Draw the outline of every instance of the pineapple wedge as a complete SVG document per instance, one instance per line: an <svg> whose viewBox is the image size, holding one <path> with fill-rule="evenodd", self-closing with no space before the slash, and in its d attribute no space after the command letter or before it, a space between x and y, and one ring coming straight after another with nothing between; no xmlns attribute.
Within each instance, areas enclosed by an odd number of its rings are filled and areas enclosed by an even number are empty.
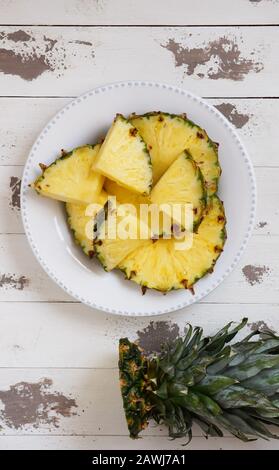
<svg viewBox="0 0 279 470"><path fill-rule="evenodd" d="M134 211L127 206L123 213L119 208L123 209L124 205L115 204L110 204L110 198L109 198L105 208L106 215L99 228L98 226L97 236L94 241L94 248L96 256L106 271L110 271L113 269L125 258L133 251L148 244L150 236L150 228L138 218L136 210ZM111 226L107 223L109 215L115 215L115 226L111 230ZM134 233L134 238L124 238L125 233L129 233ZM141 238L142 230L145 234L146 238Z"/></svg>
<svg viewBox="0 0 279 470"><path fill-rule="evenodd" d="M93 169L124 187L139 194L146 195L150 194L152 183L152 168L150 156L145 143L134 126L126 119L122 115L118 114L115 119L113 124L107 134L96 159L94 160Z"/></svg>
<svg viewBox="0 0 279 470"><path fill-rule="evenodd" d="M88 204L94 201L100 194L104 181L104 177L92 170L92 166L93 162L96 158L100 148L99 144L94 146L90 145L79 147L57 159L50 166L41 165L42 173L31 186L41 195L64 202L68 202L76 204Z"/></svg>
<svg viewBox="0 0 279 470"><path fill-rule="evenodd" d="M213 196L208 204L207 213L204 217L198 229L197 233L193 233L193 242L191 248L183 250L176 249L179 242L173 238L169 240L164 239L160 239L155 242L151 241L129 254L118 266L125 274L127 278L142 286L144 290L150 288L165 292L175 289L182 289L184 288L192 290L195 283L207 273L212 271L217 259L222 251L226 238L225 223L226 223L223 205L217 196Z"/></svg>
<svg viewBox="0 0 279 470"><path fill-rule="evenodd" d="M158 205L167 204L172 208L179 203L183 209L189 204L193 213L193 228L196 229L200 222L204 212L206 204L206 193L203 178L201 172L188 151L184 151L171 165L160 179L151 192L151 202ZM185 228L186 222L183 216L180 221L183 228L184 226Z"/></svg>
<svg viewBox="0 0 279 470"><path fill-rule="evenodd" d="M67 219L70 229L71 227L76 244L80 245L85 254L91 258L92 258L94 254L93 239L93 229L94 219L98 211L92 206L93 212L91 209L91 205L83 204L66 203L66 212L68 217ZM103 207L106 202L108 197L108 195L103 189L100 194L96 200L96 203ZM92 224L92 238L87 236L88 224Z"/></svg>
<svg viewBox="0 0 279 470"><path fill-rule="evenodd" d="M186 149L190 152L193 158L199 166L203 175L209 196L217 192L218 181L221 171L218 160L218 146L210 139L205 131L184 116L175 115L159 112L153 112L140 116L132 115L130 118L132 124L138 129L140 134L146 143L151 156L153 168L153 180L155 184L182 151Z"/></svg>

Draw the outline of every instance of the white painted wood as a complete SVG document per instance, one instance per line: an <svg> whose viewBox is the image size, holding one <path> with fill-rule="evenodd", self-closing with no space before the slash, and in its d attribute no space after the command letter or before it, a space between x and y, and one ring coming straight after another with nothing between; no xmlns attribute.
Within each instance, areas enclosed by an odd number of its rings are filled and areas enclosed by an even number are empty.
<svg viewBox="0 0 279 470"><path fill-rule="evenodd" d="M278 96L279 62L278 54L279 40L278 27L269 27L264 30L260 27L198 27L194 28L160 27L115 27L111 28L67 27L34 27L20 28L25 33L24 41L9 36L20 29L13 27L4 27L1 42L1 69L6 73L0 73L0 83L1 95L52 95L56 96L77 95L95 86L114 81L134 79L154 80L167 82L182 86L200 95L217 97L222 96ZM22 39L22 31L18 36Z"/></svg>
<svg viewBox="0 0 279 470"><path fill-rule="evenodd" d="M273 168L268 168L258 167L256 170L256 176L257 180L259 197L258 201L257 220L255 230L255 235L279 235L279 211L278 207L279 191L279 187L278 183L279 177L279 167ZM19 233L23 233L23 228L19 208L14 205L17 201L17 196L18 188L14 188L13 184L15 184L16 178L20 179L23 171L22 166L0 166L0 234ZM264 141L261 146L264 150ZM15 197L16 201L12 201Z"/></svg>
<svg viewBox="0 0 279 470"><path fill-rule="evenodd" d="M40 132L53 115L69 102L71 98L0 98L0 165L23 165L31 147ZM237 129L249 152L254 165L269 167L279 166L277 129L279 118L279 100L275 99L208 99L209 102L222 108L233 122L244 126ZM28 109L28 120L25 114ZM249 120L244 124L245 119Z"/></svg>
<svg viewBox="0 0 279 470"><path fill-rule="evenodd" d="M118 370L113 369L3 369L0 372L0 401L2 414L1 427L1 435L30 435L34 434L69 435L106 435L127 436L127 427L123 409L119 383ZM29 389L30 401L25 400L25 412L21 415L20 410L15 418L11 406L17 407L21 397L27 396L21 391L25 383ZM147 435L164 436L167 443L167 429L163 426L150 425L143 434ZM64 402L61 407L62 413L56 411L55 406L57 401L53 395L57 393L75 401L71 407ZM32 384L40 384L45 384L37 399L38 406L32 402ZM33 415L38 416L43 406L43 400L42 396L46 397L44 401L47 408L46 413L46 418L34 420ZM3 392L8 391L16 385L17 394L11 394L3 397ZM201 431L196 426L192 435L202 436ZM29 413L29 405L33 412ZM23 421L19 423L19 415ZM67 416L63 416L64 409ZM54 421L50 418L58 418Z"/></svg>
<svg viewBox="0 0 279 470"><path fill-rule="evenodd" d="M2 437L7 436L14 438L21 436L66 436L70 437L85 436L108 438L122 437L124 443L129 446L133 441L128 438L127 426L123 409L117 370L69 369L23 369L19 370L11 369L1 369L0 374L0 400L2 416L1 425L0 447ZM167 427L150 422L149 427L141 434L145 439L160 437L160 444L168 449L169 441ZM193 430L193 438L203 436L202 430L195 424ZM176 442L175 446L180 446L186 441L182 439ZM34 384L42 385L41 390L34 389ZM228 432L224 431L225 441L230 437ZM19 408L16 417L13 410ZM19 403L25 411L20 411ZM42 410L46 411L42 418ZM221 448L224 441L219 442ZM32 394L37 394L35 399ZM233 441L236 446L238 441ZM73 400L70 404L67 400Z"/></svg>
<svg viewBox="0 0 279 470"><path fill-rule="evenodd" d="M46 2L42 0L1 0L1 24L8 24L94 24L110 25L125 24L199 24L210 24L214 25L223 24L273 24L279 21L278 4L277 0L262 0L257 3L252 0L236 0L230 3L230 9L223 0L212 0L208 3L201 0L196 0L194 7L191 0L173 0L170 4L169 0L140 0L118 0L115 8L115 0L59 0Z"/></svg>
<svg viewBox="0 0 279 470"><path fill-rule="evenodd" d="M187 322L197 326L203 326L205 334L213 334L227 322L232 321L238 322L245 316L249 318L249 326L239 334L239 338L250 331L252 325L263 320L269 328L279 331L278 305L245 304L195 304L178 312L153 318L129 318L107 315L101 312L90 309L82 304L40 303L7 302L1 304L0 327L0 368L16 368L20 377L20 368L117 368L118 354L118 342L121 337L128 337L133 340L138 339L138 332L145 335L145 341L153 336L155 342L156 336L155 332L149 334L151 322L166 322L179 325L181 335Z"/></svg>
<svg viewBox="0 0 279 470"><path fill-rule="evenodd" d="M57 425L39 422L37 428L30 424L17 428L5 419L1 421L0 449L181 449L182 441L170 441L166 436L166 429L149 427L141 440L133 441L128 438L118 385L117 358L118 337L127 336L133 339L150 324L150 319L113 317L75 302L49 279L34 258L22 232L20 213L11 203L11 177L19 178L30 147L45 123L74 96L103 83L128 79L148 79L173 83L206 97L223 111L236 126L250 153L256 172L259 192L257 222L253 237L239 265L226 281L200 303L174 313L151 319L176 323L182 332L185 321L204 326L205 333L213 333L226 322L248 316L251 323L263 322L278 331L279 273L278 237L279 233L278 186L279 168L277 134L279 107L279 99L259 99L259 97L278 97L278 27L188 27L196 25L250 25L279 23L279 0L233 0L229 10L224 0L196 0L194 9L190 0L143 0L140 4L134 0L118 0L117 9L113 0L61 0L46 2L39 0L0 0L0 24L29 26L1 26L0 31L0 49L6 49L5 56L0 56L0 365L0 392L21 381L37 383L45 376L54 382L46 393L58 392L77 401L77 415L58 417ZM231 437L203 439L199 430L195 427L193 440L187 449L279 449L277 441L261 441L245 444ZM246 265L265 267L266 272L251 285L242 270ZM212 74L226 69L228 58L234 65L225 78L212 79ZM91 27L87 25L156 25L160 27ZM239 56L227 56L232 46L239 50ZM161 25L189 25L184 27L170 27ZM0 401L0 413L6 405ZM48 411L48 416L55 416L55 411ZM243 77L236 72L241 68Z"/></svg>
<svg viewBox="0 0 279 470"><path fill-rule="evenodd" d="M252 303L267 304L279 302L279 265L278 236L253 236L239 264L225 281L202 301L204 303L213 302L236 303ZM24 235L15 234L13 235L0 235L0 253L1 259L0 276L5 275L6 282L1 281L3 285L0 289L0 301L72 301L73 299L54 283L42 269L32 254ZM260 266L267 270L263 275L261 282L250 285L242 272L242 268L247 265ZM27 279L21 289L22 276ZM8 281L11 276L11 282Z"/></svg>
<svg viewBox="0 0 279 470"><path fill-rule="evenodd" d="M0 98L0 165L24 165L29 151L38 134L50 118L61 108L68 103L70 99L64 98ZM261 99L208 99L209 102L218 106L228 105L233 107L232 111L227 110L227 116L239 125L247 119L247 123L237 129L248 149L255 166L278 166L279 162L277 148L278 144L276 136L277 124L279 117L279 100ZM26 119L26 111L28 107L28 119Z"/></svg>
<svg viewBox="0 0 279 470"><path fill-rule="evenodd" d="M186 452L190 450L278 450L279 446L278 441L270 440L272 441L259 440L248 443L244 443L232 437L214 438L195 437L187 447L181 447L184 443L183 439L171 440L166 438L150 436L135 440L132 440L124 436L40 436L36 435L28 436L0 436L0 450L12 450L16 449L23 450L39 450L43 449L50 450L54 449L67 450L119 450L124 449L143 450L177 450Z"/></svg>

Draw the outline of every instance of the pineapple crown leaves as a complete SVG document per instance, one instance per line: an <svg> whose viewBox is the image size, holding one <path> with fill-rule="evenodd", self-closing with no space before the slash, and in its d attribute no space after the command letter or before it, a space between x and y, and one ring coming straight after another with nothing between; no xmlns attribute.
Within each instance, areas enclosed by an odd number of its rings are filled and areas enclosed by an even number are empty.
<svg viewBox="0 0 279 470"><path fill-rule="evenodd" d="M131 437L138 437L139 432L147 426L149 419L153 419L158 423L167 424L171 438L188 436L188 442L192 437L192 426L195 421L208 436L223 436L222 428L246 442L258 438L279 438L266 427L267 423L279 426L279 337L269 331L254 331L240 341L233 344L231 342L242 328L246 325L248 320L245 318L235 326L230 323L225 326L213 336L204 337L202 328L188 325L184 338L179 338L165 347L158 356L146 357L138 346L127 339L121 339L119 348L120 354L119 364L122 398Z"/></svg>

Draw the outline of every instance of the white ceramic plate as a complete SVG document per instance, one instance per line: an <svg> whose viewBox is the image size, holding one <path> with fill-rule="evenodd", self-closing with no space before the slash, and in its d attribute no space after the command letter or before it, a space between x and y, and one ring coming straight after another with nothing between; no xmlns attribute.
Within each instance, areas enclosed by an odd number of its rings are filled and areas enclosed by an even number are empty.
<svg viewBox="0 0 279 470"><path fill-rule="evenodd" d="M256 189L254 173L249 157L235 130L220 112L201 99L182 89L164 84L138 81L117 83L94 89L73 101L59 112L46 126L35 143L27 160L24 171L21 196L23 222L30 245L36 257L46 272L59 286L76 299L92 307L115 314L136 315L156 315L176 310L200 300L220 284L233 269L245 247L253 229L256 203ZM56 158L62 148L68 150L87 143L94 143L107 131L116 113L127 115L134 111L138 114L158 110L174 113L187 113L188 117L205 129L213 140L220 143L219 154L222 171L219 194L225 205L228 237L224 251L217 262L214 272L200 280L195 286L195 296L186 290L173 291L165 295L155 291L148 290L145 296L141 295L140 287L132 282L125 281L122 274L117 272L105 273L95 260L89 260L74 243L66 222L63 204L39 196L27 186L39 173L38 163L42 162L48 164Z"/></svg>

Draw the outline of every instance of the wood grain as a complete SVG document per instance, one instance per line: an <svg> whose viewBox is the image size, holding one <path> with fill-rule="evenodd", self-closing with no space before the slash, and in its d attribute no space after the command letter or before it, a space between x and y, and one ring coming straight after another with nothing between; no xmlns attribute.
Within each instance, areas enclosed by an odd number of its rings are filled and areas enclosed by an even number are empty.
<svg viewBox="0 0 279 470"><path fill-rule="evenodd" d="M0 68L0 83L1 95L6 96L13 95L38 96L71 96L79 94L93 87L104 83L122 80L141 79L169 82L184 87L197 94L212 97L278 96L279 60L277 52L279 45L278 27L266 28L264 35L261 27L197 27L193 28L183 27L133 27L129 28L121 27L108 28L100 27L29 27L25 28L1 27Z"/></svg>
<svg viewBox="0 0 279 470"><path fill-rule="evenodd" d="M90 309L81 304L75 304L28 302L3 302L1 306L0 329L0 368L15 368L20 379L20 368L66 368L117 369L118 342L119 338L127 336L132 339L140 339L142 347L150 346L155 348L159 344L159 340L167 341L173 328L177 325L181 334L187 322L197 326L203 326L205 334L212 334L226 322L233 321L238 322L245 316L249 318L249 325L243 334L247 333L258 325L263 320L268 327L278 331L279 327L278 307L274 305L248 304L196 304L173 313L152 318L145 317L133 318L108 315L99 311Z"/></svg>
<svg viewBox="0 0 279 470"><path fill-rule="evenodd" d="M150 426L141 440L132 441L128 438L118 385L117 358L117 341L122 336L139 339L143 347L152 348L182 332L186 321L203 326L206 334L213 333L227 321L239 321L244 315L249 317L248 331L265 325L278 331L279 273L278 237L279 233L278 187L279 169L277 131L279 115L278 83L279 69L278 46L279 0L235 0L228 5L222 0L196 0L194 9L191 0L172 0L145 0L118 0L116 9L114 0L58 0L54 3L37 0L1 0L0 36L0 339L0 424L3 428L0 438L0 449L181 449L182 441L170 441L166 436L166 428ZM201 302L177 312L154 318L129 318L107 315L76 302L50 280L36 261L26 241L21 223L19 193L22 170L32 144L45 123L73 97L94 87L110 82L128 79L143 79L170 82L205 97L222 112L237 129L249 152L256 171L259 194L257 220L253 236L239 265L224 283ZM194 428L195 437L187 449L279 449L277 441L258 441L245 444L231 437L204 439L199 429Z"/></svg>
<svg viewBox="0 0 279 470"><path fill-rule="evenodd" d="M2 0L1 13L1 24L56 24L81 25L85 24L100 25L120 25L151 24L155 25L166 24L180 25L199 24L215 25L222 24L273 24L279 21L278 0L235 0L231 2L229 8L224 0L210 0L210 6L203 0L196 0L195 5L189 0L173 0L171 4L168 0L143 0L139 3L135 0L118 0L116 9L114 0L59 0L55 2L55 8L49 8L48 4L41 0L22 0L18 2L14 0Z"/></svg>
<svg viewBox="0 0 279 470"><path fill-rule="evenodd" d="M260 167L256 167L256 177L258 186L258 190L261 196L258 201L257 216L255 231L255 235L279 235L279 212L278 208L279 190L278 184L279 176L279 167L270 168ZM20 200L20 194L19 194L22 171L22 166L1 166L0 177L0 234L24 234L19 208ZM266 155L263 149L262 155Z"/></svg>
<svg viewBox="0 0 279 470"><path fill-rule="evenodd" d="M279 302L279 265L278 236L267 235L269 236L253 236L237 267L222 284L202 300L202 303L220 302L229 303L252 303L267 304ZM60 301L71 302L74 300L54 283L42 269L32 254L24 235L20 234L0 235L1 268L0 273L0 301ZM247 276L241 271L247 266ZM256 272L258 266L260 271L258 276Z"/></svg>
<svg viewBox="0 0 279 470"><path fill-rule="evenodd" d="M243 443L235 438L230 437L214 438L195 437L187 447L182 447L184 442L180 440L171 440L167 438L147 436L137 440L132 440L125 436L105 436L101 435L87 436L68 436L34 435L30 436L20 435L15 436L4 436L0 437L0 449L8 449L6 450L21 449L48 449L46 450L56 449L73 450L71 449L90 450L118 450L122 449L149 450L188 450L278 450L278 442L259 440L248 443Z"/></svg>
<svg viewBox="0 0 279 470"><path fill-rule="evenodd" d="M0 165L24 165L28 154L35 140L42 129L51 118L55 114L70 101L70 98L0 98ZM279 118L279 99L223 99L207 99L211 104L216 105L237 129L249 152L254 166L274 167L279 165L277 130ZM28 108L28 120L25 116Z"/></svg>

